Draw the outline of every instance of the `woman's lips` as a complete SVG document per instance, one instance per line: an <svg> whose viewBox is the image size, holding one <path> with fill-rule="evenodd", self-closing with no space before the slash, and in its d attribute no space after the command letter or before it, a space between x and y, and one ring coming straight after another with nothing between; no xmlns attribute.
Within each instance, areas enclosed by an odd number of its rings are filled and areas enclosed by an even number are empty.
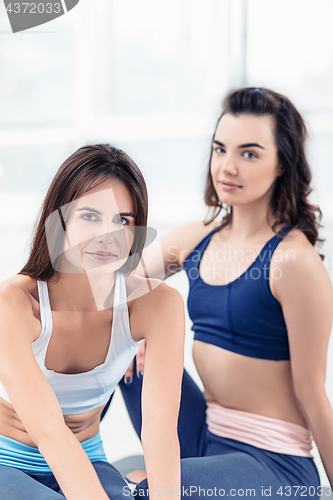
<svg viewBox="0 0 333 500"><path fill-rule="evenodd" d="M103 262L112 260L116 255L109 252L86 252L88 255L99 261L103 261Z"/></svg>
<svg viewBox="0 0 333 500"><path fill-rule="evenodd" d="M218 182L225 191L232 191L242 187L234 184L228 183L226 183L222 181L218 181Z"/></svg>

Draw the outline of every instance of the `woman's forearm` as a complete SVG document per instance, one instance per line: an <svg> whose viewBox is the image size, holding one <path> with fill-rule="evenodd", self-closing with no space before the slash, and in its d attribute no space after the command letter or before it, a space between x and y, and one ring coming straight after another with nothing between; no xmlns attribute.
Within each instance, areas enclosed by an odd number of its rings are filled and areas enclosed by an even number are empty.
<svg viewBox="0 0 333 500"><path fill-rule="evenodd" d="M78 440L69 428L65 426L59 426L59 429L53 429L53 432L48 435L43 436L37 444L40 452L44 457L50 467L62 490L67 500L108 500L108 497L100 482L93 466Z"/></svg>
<svg viewBox="0 0 333 500"><path fill-rule="evenodd" d="M311 396L309 396L300 400L300 404L304 415L317 447L332 489L333 489L333 410L324 389Z"/></svg>
<svg viewBox="0 0 333 500"><path fill-rule="evenodd" d="M177 429L175 425L175 418L171 418L169 425L164 419L153 418L148 425L142 428L142 432L141 436L145 459L150 494L150 498L154 498L157 496L168 497L180 497L181 489L180 450ZM163 420L163 424L161 424L161 420Z"/></svg>

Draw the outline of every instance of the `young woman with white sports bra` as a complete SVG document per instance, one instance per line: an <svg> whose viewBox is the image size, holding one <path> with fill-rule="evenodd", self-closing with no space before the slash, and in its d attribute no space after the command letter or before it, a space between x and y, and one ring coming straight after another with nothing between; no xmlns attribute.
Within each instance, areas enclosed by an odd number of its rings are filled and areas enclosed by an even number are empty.
<svg viewBox="0 0 333 500"><path fill-rule="evenodd" d="M306 128L303 119L289 99L269 89L243 88L228 93L214 134L205 191L205 203L214 210L210 220L191 223L162 237L160 241L163 257L160 264L157 247L145 250L144 259L151 276L170 276L185 268L189 281L188 308L194 331L193 358L204 387L203 394L184 371L179 420L183 487L195 497L210 496L241 497L250 495L278 499L289 497L317 498L323 492L311 452L313 438L318 448L329 480L333 486L333 411L325 391L326 357L332 322L333 295L331 282L316 248L321 211L309 202L311 174L305 153ZM134 425L139 434L141 426L140 405L141 382L130 367L120 385ZM136 360L135 372L144 372L144 356L141 347ZM133 481L141 476L137 470L131 477ZM224 209L223 220L215 220ZM146 487L145 481L137 487Z"/></svg>
<svg viewBox="0 0 333 500"><path fill-rule="evenodd" d="M56 174L45 197L28 261L18 275L0 284L0 499L7 500L97 500L133 498L127 484L117 470L107 462L99 432L100 414L144 338L146 343L145 383L143 390L143 413L142 440L151 488L164 488L176 497L180 487L180 459L177 425L183 364L184 319L182 298L177 292L158 280L150 280L132 275L141 257L146 237L147 211L147 192L142 174L131 158L123 152L107 144L81 147L65 161Z"/></svg>

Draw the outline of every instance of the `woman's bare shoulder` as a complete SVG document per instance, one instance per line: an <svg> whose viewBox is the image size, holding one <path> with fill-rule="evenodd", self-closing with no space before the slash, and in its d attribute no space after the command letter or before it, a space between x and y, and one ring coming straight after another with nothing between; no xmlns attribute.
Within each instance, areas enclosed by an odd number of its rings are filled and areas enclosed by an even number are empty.
<svg viewBox="0 0 333 500"><path fill-rule="evenodd" d="M302 231L298 229L293 229L287 234L279 244L272 256L270 268L270 274L271 290L274 296L278 298L280 288L286 283L291 286L295 286L303 280L311 280L315 281L318 280L329 288L331 288L331 282L320 255Z"/></svg>
<svg viewBox="0 0 333 500"><path fill-rule="evenodd" d="M136 301L142 303L150 302L157 299L157 297L161 297L163 299L167 299L167 297L176 296L180 295L178 291L174 288L168 285L163 281L159 279L153 278L147 278L140 276L136 275L133 273L126 278L126 285L128 301L133 301L133 303Z"/></svg>
<svg viewBox="0 0 333 500"><path fill-rule="evenodd" d="M10 308L14 310L15 308L19 309L21 314L30 313L34 316L34 306L38 301L38 297L36 280L28 276L22 275L17 275L7 279L0 284L0 303L10 304Z"/></svg>
<svg viewBox="0 0 333 500"><path fill-rule="evenodd" d="M153 278L146 278L135 274L135 270L133 273L126 277L126 287L128 302L135 303L136 300L145 295L153 291L158 287L162 286L162 288L166 286L161 279Z"/></svg>
<svg viewBox="0 0 333 500"><path fill-rule="evenodd" d="M37 291L36 280L26 276L18 275L4 281L0 285L0 337L7 342L27 341L31 343L37 339L41 332L39 305L36 297Z"/></svg>
<svg viewBox="0 0 333 500"><path fill-rule="evenodd" d="M331 279L317 251L302 231L294 229L279 244L272 257L270 269L270 286L272 294L284 307L295 299L304 298L304 303L306 302L305 295L311 298L313 305L317 302L325 303L330 309L333 298L333 291Z"/></svg>
<svg viewBox="0 0 333 500"><path fill-rule="evenodd" d="M177 290L158 279L148 279L132 274L126 280L131 333L134 340L138 341L146 337L151 324L155 324L155 320L167 321L166 317L171 319L175 315L183 314L184 306L184 302L182 296Z"/></svg>
<svg viewBox="0 0 333 500"><path fill-rule="evenodd" d="M29 276L18 274L7 279L0 283L0 292L9 291L13 293L21 291L28 292L34 292L36 288L36 279L32 278Z"/></svg>
<svg viewBox="0 0 333 500"><path fill-rule="evenodd" d="M280 260L276 257L280 253L281 260L287 262L293 259L293 255L295 257L304 258L307 256L311 258L316 255L320 262L321 260L319 254L303 232L299 229L294 228L282 239L277 248L279 252L275 251L272 257L272 262Z"/></svg>

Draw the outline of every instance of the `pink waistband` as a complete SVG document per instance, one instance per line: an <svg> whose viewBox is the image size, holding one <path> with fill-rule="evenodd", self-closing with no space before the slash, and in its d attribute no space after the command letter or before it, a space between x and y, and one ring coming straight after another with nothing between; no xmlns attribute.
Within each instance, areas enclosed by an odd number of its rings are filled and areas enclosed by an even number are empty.
<svg viewBox="0 0 333 500"><path fill-rule="evenodd" d="M206 418L208 429L211 433L219 436L237 440L263 449L282 454L311 457L312 443L312 433L306 428L297 424L269 417L237 410L226 408L216 404L207 403Z"/></svg>

